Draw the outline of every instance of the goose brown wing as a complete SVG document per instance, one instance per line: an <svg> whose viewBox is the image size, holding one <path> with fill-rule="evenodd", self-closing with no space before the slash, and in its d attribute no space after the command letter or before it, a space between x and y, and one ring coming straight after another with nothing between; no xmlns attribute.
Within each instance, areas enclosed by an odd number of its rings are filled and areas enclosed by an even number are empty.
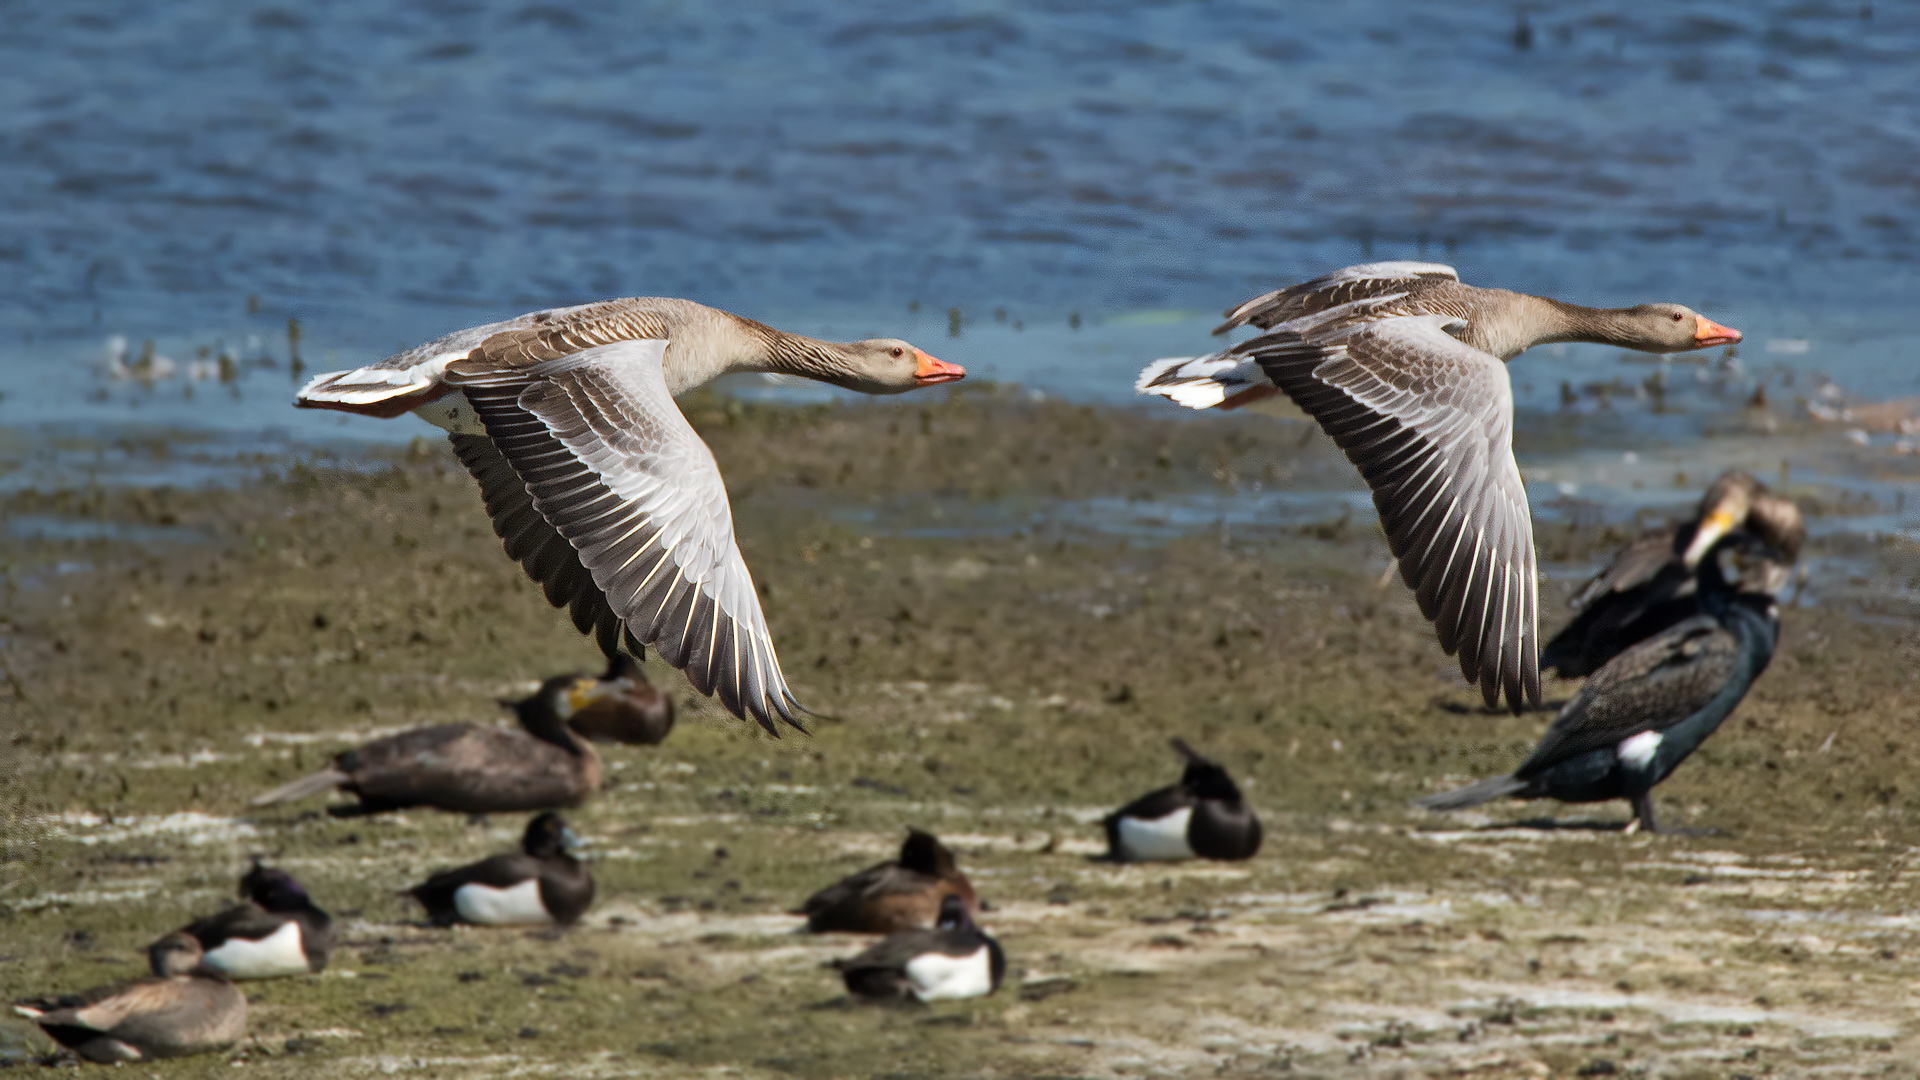
<svg viewBox="0 0 1920 1080"><path fill-rule="evenodd" d="M553 359L518 366L488 360L481 354L449 366L445 380L465 391L495 447L523 483L536 511L576 552L581 565L627 633L685 672L698 691L717 695L729 712L776 732L775 720L798 726L799 705L785 682L749 572L736 546L725 485L710 451L677 408L665 382L663 340L628 340L599 345Z"/></svg>
<svg viewBox="0 0 1920 1080"><path fill-rule="evenodd" d="M1213 332L1219 334L1246 324L1268 330L1288 321L1335 307L1372 298L1389 300L1405 294L1409 287L1432 281L1458 281L1457 272L1448 265L1411 261L1392 261L1356 265L1337 270L1300 284L1273 291L1251 299L1223 313L1226 321Z"/></svg>
<svg viewBox="0 0 1920 1080"><path fill-rule="evenodd" d="M1701 613L1621 653L1593 675L1560 713L1516 776L1529 776L1596 749L1611 747L1642 731L1663 731L1694 715L1725 691L1742 659L1740 639L1711 615Z"/></svg>
<svg viewBox="0 0 1920 1080"><path fill-rule="evenodd" d="M1512 393L1503 362L1463 343L1445 330L1458 322L1434 314L1367 321L1325 334L1282 330L1243 343L1234 350L1257 359L1270 378L1331 435L1366 478L1401 572L1448 653L1458 652L1463 674L1480 685L1488 705L1496 705L1503 690L1514 712L1539 701L1536 561L1526 492L1511 449Z"/></svg>

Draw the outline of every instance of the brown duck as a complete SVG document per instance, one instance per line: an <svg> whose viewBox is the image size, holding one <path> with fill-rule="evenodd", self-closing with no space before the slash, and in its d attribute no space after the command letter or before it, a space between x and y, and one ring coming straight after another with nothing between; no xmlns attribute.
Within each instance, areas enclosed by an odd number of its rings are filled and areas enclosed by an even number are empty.
<svg viewBox="0 0 1920 1080"><path fill-rule="evenodd" d="M796 914L807 916L809 933L837 932L883 934L935 926L944 897L957 896L969 911L978 910L978 900L969 879L959 870L953 853L933 835L911 828L897 860L885 861L848 877L812 895Z"/></svg>
<svg viewBox="0 0 1920 1080"><path fill-rule="evenodd" d="M1369 486L1401 573L1448 653L1457 652L1464 675L1479 685L1489 706L1505 700L1515 712L1540 701L1536 562L1527 497L1512 450L1513 397L1504 362L1538 343L1587 341L1664 354L1735 342L1742 335L1678 304L1648 304L1616 309L1593 308L1515 292L1464 285L1450 266L1418 262L1386 262L1355 266L1254 298L1228 311L1221 332L1248 324L1266 332L1216 354L1158 361L1144 370L1135 388L1195 408L1231 408L1283 392L1320 424L1358 467Z"/></svg>
<svg viewBox="0 0 1920 1080"><path fill-rule="evenodd" d="M17 1005L16 1012L34 1020L49 1037L90 1062L111 1063L176 1057L218 1049L240 1040L246 1030L247 1000L228 980L202 966L202 950L197 940L183 933L172 933L150 946L151 977L47 1001Z"/></svg>
<svg viewBox="0 0 1920 1080"><path fill-rule="evenodd" d="M420 806L470 813L514 812L573 806L600 790L603 768L597 751L568 726L569 719L610 693L607 684L590 676L564 675L548 679L537 693L513 705L521 728L457 723L412 729L337 755L333 766L254 798L254 807L281 803L336 789L356 795L358 803L329 806L329 813L344 818Z"/></svg>
<svg viewBox="0 0 1920 1080"><path fill-rule="evenodd" d="M649 646L732 713L776 732L776 721L801 726L750 576L736 544L726 488L711 453L673 399L726 374L756 372L798 376L869 394L891 394L960 379L966 372L895 338L836 343L795 335L684 299L640 297L546 310L452 333L369 366L318 376L300 391L295 404L390 418L411 411L451 432L454 449L476 479L504 548L606 653Z"/></svg>

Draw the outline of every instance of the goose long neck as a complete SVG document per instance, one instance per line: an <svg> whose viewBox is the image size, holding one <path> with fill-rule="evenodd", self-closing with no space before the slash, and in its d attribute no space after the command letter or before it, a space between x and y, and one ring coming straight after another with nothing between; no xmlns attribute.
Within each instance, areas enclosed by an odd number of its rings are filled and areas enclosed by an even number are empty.
<svg viewBox="0 0 1920 1080"><path fill-rule="evenodd" d="M1633 347L1639 339L1639 333L1631 318L1631 309L1598 308L1579 305L1544 297L1531 297L1535 304L1529 312L1540 332L1527 345L1560 342L1583 342Z"/></svg>
<svg viewBox="0 0 1920 1080"><path fill-rule="evenodd" d="M666 371L670 390L676 395L729 374L764 373L785 374L838 383L846 369L835 344L784 332L749 319L728 315L721 321L696 321L676 329L674 353Z"/></svg>
<svg viewBox="0 0 1920 1080"><path fill-rule="evenodd" d="M846 364L839 346L833 343L798 335L776 332L768 350L769 371L838 384L846 378Z"/></svg>

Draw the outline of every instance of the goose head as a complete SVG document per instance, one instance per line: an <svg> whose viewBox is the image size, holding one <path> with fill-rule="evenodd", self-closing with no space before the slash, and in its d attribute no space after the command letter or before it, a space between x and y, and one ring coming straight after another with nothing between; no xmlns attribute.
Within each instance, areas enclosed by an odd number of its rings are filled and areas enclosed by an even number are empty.
<svg viewBox="0 0 1920 1080"><path fill-rule="evenodd" d="M1743 336L1740 331L1714 322L1683 305L1668 303L1642 304L1625 310L1625 338L1621 343L1642 351L1661 353L1679 352L1740 342Z"/></svg>
<svg viewBox="0 0 1920 1080"><path fill-rule="evenodd" d="M900 339L880 338L853 342L838 347L835 368L830 381L849 389L871 394L892 394L961 379L966 373L963 367L940 360Z"/></svg>

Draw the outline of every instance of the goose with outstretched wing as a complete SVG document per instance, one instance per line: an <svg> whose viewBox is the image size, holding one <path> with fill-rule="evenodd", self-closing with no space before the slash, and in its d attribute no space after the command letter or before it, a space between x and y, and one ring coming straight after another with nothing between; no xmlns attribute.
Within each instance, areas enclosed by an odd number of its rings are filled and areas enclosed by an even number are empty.
<svg viewBox="0 0 1920 1080"><path fill-rule="evenodd" d="M726 487L710 451L676 406L673 398L728 373L761 372L799 376L866 393L889 394L961 379L966 372L895 338L836 343L795 335L684 299L631 298L537 312L451 334L367 367L319 376L302 389L295 404L386 417L412 412L450 431L455 451L480 485L488 513L508 552L608 655L649 645L731 713L777 732L776 720L798 727L801 709L784 676L750 575L736 545Z"/></svg>
<svg viewBox="0 0 1920 1080"><path fill-rule="evenodd" d="M1208 357L1159 360L1142 371L1135 388L1193 408L1235 408L1284 392L1335 439L1368 483L1399 568L1447 652L1458 654L1463 675L1480 686L1489 707L1504 701L1515 712L1540 701L1537 572L1527 495L1512 450L1513 397L1504 363L1532 345L1585 340L1651 352L1675 352L1740 341L1740 334L1678 304L1647 304L1618 309L1588 308L1542 297L1463 284L1452 267L1424 262L1384 262L1347 267L1299 285L1264 294L1227 311L1218 333L1249 325L1265 332Z"/></svg>

